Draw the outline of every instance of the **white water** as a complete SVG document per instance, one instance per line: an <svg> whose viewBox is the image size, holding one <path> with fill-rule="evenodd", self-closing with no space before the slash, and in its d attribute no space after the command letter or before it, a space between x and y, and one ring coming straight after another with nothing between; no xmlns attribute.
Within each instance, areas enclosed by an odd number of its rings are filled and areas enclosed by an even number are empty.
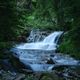
<svg viewBox="0 0 80 80"><path fill-rule="evenodd" d="M18 46L15 48L21 49L25 49L38 50L56 50L57 43L60 36L63 32L61 31L54 31L56 32L52 33L43 40L44 41L33 43L26 43Z"/></svg>
<svg viewBox="0 0 80 80"><path fill-rule="evenodd" d="M55 64L48 64L46 63L49 58L50 60L50 57L53 61L54 62L59 63L57 64L68 65L77 65L78 63L79 62L73 59L74 58L69 57L62 55L64 56L60 55L54 55L54 57L49 56L52 54L56 54L53 52L55 51L57 47L56 48L60 35L64 32L60 31L54 31L56 32L52 33L48 36L42 41L41 42L27 43L21 44L15 47L17 49L13 49L13 52L17 54L17 55L14 56L17 56L18 54L18 57L21 62L27 66L30 66L33 71L49 71L53 68Z"/></svg>

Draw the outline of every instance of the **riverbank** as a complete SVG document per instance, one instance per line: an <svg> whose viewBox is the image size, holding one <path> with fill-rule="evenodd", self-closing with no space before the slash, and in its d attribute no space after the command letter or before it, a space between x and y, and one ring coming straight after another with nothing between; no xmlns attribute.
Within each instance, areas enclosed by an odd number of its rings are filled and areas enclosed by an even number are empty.
<svg viewBox="0 0 80 80"><path fill-rule="evenodd" d="M63 70L58 69L56 70L52 71L54 72L48 72L42 73L38 72L34 73L29 73L25 72L25 73L20 72L22 73L18 72L14 72L8 71L0 70L0 80L54 80L52 79L57 80L79 80L80 79L80 75L79 70L73 69L72 70L70 69Z"/></svg>

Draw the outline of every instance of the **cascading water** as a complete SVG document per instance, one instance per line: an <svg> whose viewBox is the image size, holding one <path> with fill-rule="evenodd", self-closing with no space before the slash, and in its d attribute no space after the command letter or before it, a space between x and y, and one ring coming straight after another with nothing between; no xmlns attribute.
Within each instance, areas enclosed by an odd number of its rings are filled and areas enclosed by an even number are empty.
<svg viewBox="0 0 80 80"><path fill-rule="evenodd" d="M21 49L31 49L44 50L56 50L57 43L58 39L63 32L61 31L57 31L53 33L46 37L43 41L34 43L26 43L22 45L17 46L16 48Z"/></svg>
<svg viewBox="0 0 80 80"><path fill-rule="evenodd" d="M56 38L57 38L64 32L61 31L57 31L59 32L55 32L51 34L42 41L44 43L55 43Z"/></svg>
<svg viewBox="0 0 80 80"><path fill-rule="evenodd" d="M38 29L32 29L28 38L27 37L27 41L28 43L33 42L39 42L43 40L46 36L47 34L48 36L48 32L46 31L41 31Z"/></svg>
<svg viewBox="0 0 80 80"><path fill-rule="evenodd" d="M75 65L79 62L77 61L72 58L66 56L64 57L60 55L56 55L54 51L56 50L57 46L57 45L59 38L63 32L61 31L56 31L52 33L43 40L44 41L39 42L27 43L21 44L16 46L13 50L14 54L13 52L14 56L18 57L21 62L25 65L29 67L30 65L30 69L32 69L34 71L50 71L54 66L54 64L47 64L48 59L52 59L53 61L54 62L55 62L62 65ZM54 55L54 57L52 56L50 55Z"/></svg>

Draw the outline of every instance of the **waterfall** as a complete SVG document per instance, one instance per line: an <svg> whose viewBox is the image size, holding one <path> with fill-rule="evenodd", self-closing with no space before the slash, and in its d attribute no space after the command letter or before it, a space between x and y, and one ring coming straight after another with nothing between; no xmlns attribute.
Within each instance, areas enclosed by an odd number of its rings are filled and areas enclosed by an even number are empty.
<svg viewBox="0 0 80 80"><path fill-rule="evenodd" d="M60 31L56 32L58 31L55 32L51 34L42 41L44 43L55 43L56 38L58 38L63 32Z"/></svg>
<svg viewBox="0 0 80 80"><path fill-rule="evenodd" d="M61 31L56 31L52 33L48 36L42 41L41 42L27 43L17 46L18 49L25 49L38 50L56 50L57 43L60 36L63 32Z"/></svg>
<svg viewBox="0 0 80 80"><path fill-rule="evenodd" d="M60 37L63 32L61 31L56 31L52 33L42 40L43 41L38 42L26 43L18 45L11 51L13 51L13 55L18 58L19 58L20 62L22 62L25 66L31 70L36 71L48 71L53 70L51 69L55 66L54 65L58 64L63 65L77 65L78 63L79 62L74 59L68 56L65 56L57 54L54 52L56 50L58 41ZM54 64L49 64L46 62L50 59L54 62L55 62L55 64L53 63ZM33 33L34 32L31 32L31 36ZM33 41L35 40L34 38Z"/></svg>
<svg viewBox="0 0 80 80"><path fill-rule="evenodd" d="M48 32L46 31L42 31L38 29L32 29L28 38L27 37L27 41L28 43L33 42L39 42L43 40L48 34Z"/></svg>

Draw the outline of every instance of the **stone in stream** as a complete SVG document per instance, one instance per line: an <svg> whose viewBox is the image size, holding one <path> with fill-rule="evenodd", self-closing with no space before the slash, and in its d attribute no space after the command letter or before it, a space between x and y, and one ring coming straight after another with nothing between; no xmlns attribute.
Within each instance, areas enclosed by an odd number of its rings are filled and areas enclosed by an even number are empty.
<svg viewBox="0 0 80 80"><path fill-rule="evenodd" d="M1 68L7 71L9 70L13 72L17 71L16 70L12 65L9 59L5 59L0 61Z"/></svg>
<svg viewBox="0 0 80 80"><path fill-rule="evenodd" d="M31 33L30 31L30 35L27 39L27 42L38 42L43 40L49 33L46 31L42 31L38 29L32 29Z"/></svg>
<svg viewBox="0 0 80 80"><path fill-rule="evenodd" d="M25 74L17 73L8 71L0 70L0 80L20 80L25 78Z"/></svg>
<svg viewBox="0 0 80 80"><path fill-rule="evenodd" d="M55 62L50 58L47 62L47 64L55 64Z"/></svg>

